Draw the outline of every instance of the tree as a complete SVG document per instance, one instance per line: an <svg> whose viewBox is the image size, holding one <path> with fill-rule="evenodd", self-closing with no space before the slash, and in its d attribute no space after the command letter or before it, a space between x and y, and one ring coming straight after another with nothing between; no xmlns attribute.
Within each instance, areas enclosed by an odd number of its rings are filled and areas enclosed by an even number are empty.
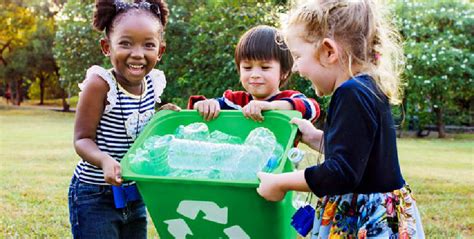
<svg viewBox="0 0 474 239"><path fill-rule="evenodd" d="M58 68L54 59L52 50L55 31L54 26L54 20L52 17L40 16L37 22L37 30L32 34L30 39L25 48L28 56L26 60L28 68L28 74L32 81L37 80L39 81L40 95L40 104L43 104L45 92L46 84L50 81L58 80L58 76L57 74ZM54 85L53 83L49 83L49 85Z"/></svg>
<svg viewBox="0 0 474 239"><path fill-rule="evenodd" d="M73 0L69 0L63 7L56 17L57 27L53 50L55 58L59 67L59 72L61 84L67 92L69 96L78 92L78 83L84 79L87 68L95 64L102 65L106 58L102 55L99 44L99 39L101 38L101 34L93 29L91 22L94 5L88 2Z"/></svg>
<svg viewBox="0 0 474 239"><path fill-rule="evenodd" d="M404 77L409 81L406 90L406 108L409 115L418 117L422 126L428 124L435 123L439 131L439 137L445 137L445 126L446 122L455 124L472 123L469 108L473 98L474 83L473 79L474 51L474 24L472 3L465 3L454 1L425 1L421 2L401 1L396 4L398 16L398 22L401 27L401 32L405 39L405 50L407 61Z"/></svg>
<svg viewBox="0 0 474 239"><path fill-rule="evenodd" d="M26 8L13 3L5 3L0 12L0 34L0 78L10 87L14 87L15 91L11 90L14 94L15 104L19 105L23 97L23 90L24 76L22 73L27 70L27 65L23 64L23 60L25 59L25 51L20 49L28 42L29 37L36 29L36 20L32 11Z"/></svg>

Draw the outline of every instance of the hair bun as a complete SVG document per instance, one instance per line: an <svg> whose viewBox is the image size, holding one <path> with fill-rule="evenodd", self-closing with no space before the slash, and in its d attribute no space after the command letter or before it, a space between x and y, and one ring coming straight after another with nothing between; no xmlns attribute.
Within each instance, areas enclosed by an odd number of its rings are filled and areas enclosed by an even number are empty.
<svg viewBox="0 0 474 239"><path fill-rule="evenodd" d="M113 0L96 0L95 5L95 9L93 17L93 27L99 31L103 31L106 27L110 25L117 12L116 11L116 7Z"/></svg>

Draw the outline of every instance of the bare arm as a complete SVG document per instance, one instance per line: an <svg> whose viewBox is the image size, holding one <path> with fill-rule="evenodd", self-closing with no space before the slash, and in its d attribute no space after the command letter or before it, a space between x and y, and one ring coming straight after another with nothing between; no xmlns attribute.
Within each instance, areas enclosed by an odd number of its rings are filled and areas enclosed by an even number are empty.
<svg viewBox="0 0 474 239"><path fill-rule="evenodd" d="M270 106L269 109L264 109L267 110L293 110L293 106L287 101L280 100L277 100L270 102Z"/></svg>
<svg viewBox="0 0 474 239"><path fill-rule="evenodd" d="M250 118L256 121L263 121L264 118L262 114L262 111L271 110L291 110L294 108L293 107L289 102L285 101L278 100L270 102L257 100L251 100L247 105L242 108L242 111L245 117Z"/></svg>
<svg viewBox="0 0 474 239"><path fill-rule="evenodd" d="M324 133L323 131L318 129L308 120L296 118L292 118L290 122L291 123L296 124L302 135L302 139L301 137L302 142L309 146L311 148L320 152L320 153L324 153L324 149L323 145L324 141L323 135Z"/></svg>
<svg viewBox="0 0 474 239"><path fill-rule="evenodd" d="M283 199L285 195L288 191L295 191L310 192L311 190L306 182L304 174L304 169L299 171L279 174L274 174L259 172L257 175L260 180L260 184L257 191L261 196L270 201L279 201Z"/></svg>
<svg viewBox="0 0 474 239"><path fill-rule="evenodd" d="M106 97L109 87L107 83L98 76L91 76L91 79L87 79L84 88L81 93L76 111L74 134L74 146L77 154L86 161L102 169L104 173L104 178L106 182L115 185L120 185L122 181L121 178L121 173L120 164L110 156L99 149L95 142L96 130L106 104Z"/></svg>

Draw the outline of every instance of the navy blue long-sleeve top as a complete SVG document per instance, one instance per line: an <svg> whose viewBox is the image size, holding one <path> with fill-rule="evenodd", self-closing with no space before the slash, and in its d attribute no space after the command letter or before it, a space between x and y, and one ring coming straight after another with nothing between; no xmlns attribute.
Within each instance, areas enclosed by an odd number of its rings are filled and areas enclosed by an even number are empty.
<svg viewBox="0 0 474 239"><path fill-rule="evenodd" d="M340 195L348 193L365 193L388 192L404 187L405 182L401 174L397 153L395 128L388 99L378 88L370 76L366 75L360 75L348 80L338 87L334 92L329 106L324 134L324 146L325 160L322 164L310 167L305 170L305 178L311 190L319 197L330 195Z"/></svg>

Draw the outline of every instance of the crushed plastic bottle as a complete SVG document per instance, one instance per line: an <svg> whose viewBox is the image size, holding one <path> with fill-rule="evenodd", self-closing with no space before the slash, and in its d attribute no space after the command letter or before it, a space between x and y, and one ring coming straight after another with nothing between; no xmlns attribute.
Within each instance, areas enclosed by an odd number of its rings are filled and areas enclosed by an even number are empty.
<svg viewBox="0 0 474 239"><path fill-rule="evenodd" d="M255 161L264 156L257 147L248 145L224 144L215 143L200 141L196 141L184 139L174 139L170 142L168 160L170 167L176 169L199 170L213 170L230 171L235 170L238 164L241 160L250 161Z"/></svg>
<svg viewBox="0 0 474 239"><path fill-rule="evenodd" d="M248 145L252 145L255 146L261 150L264 155L263 157L265 160L264 162L270 158L274 151L277 143L276 138L272 132L268 129L263 127L258 127L251 131L247 137L244 143L244 144Z"/></svg>
<svg viewBox="0 0 474 239"><path fill-rule="evenodd" d="M242 144L243 142L243 140L239 137L230 135L218 130L214 130L210 135L208 142L221 143L238 144Z"/></svg>
<svg viewBox="0 0 474 239"><path fill-rule="evenodd" d="M176 138L181 139L187 139L194 140L207 141L209 138L209 131L208 126L204 123L193 123L186 126L180 125L176 130L175 134Z"/></svg>
<svg viewBox="0 0 474 239"><path fill-rule="evenodd" d="M131 158L130 163L131 170L137 173L143 173L148 174L150 173L149 166L150 160L148 156L148 151L143 149L137 149L133 155L132 153L129 157Z"/></svg>
<svg viewBox="0 0 474 239"><path fill-rule="evenodd" d="M131 155L131 168L134 172L152 175L177 177L223 179L256 179L256 172L263 171L270 172L277 168L284 150L282 146L278 144L274 135L271 131L263 127L257 128L250 132L244 143L239 137L229 135L217 130L209 134L207 126L203 123L194 123L187 126L180 126L176 131L176 135L152 136L145 141L142 147L136 150L135 154Z"/></svg>

